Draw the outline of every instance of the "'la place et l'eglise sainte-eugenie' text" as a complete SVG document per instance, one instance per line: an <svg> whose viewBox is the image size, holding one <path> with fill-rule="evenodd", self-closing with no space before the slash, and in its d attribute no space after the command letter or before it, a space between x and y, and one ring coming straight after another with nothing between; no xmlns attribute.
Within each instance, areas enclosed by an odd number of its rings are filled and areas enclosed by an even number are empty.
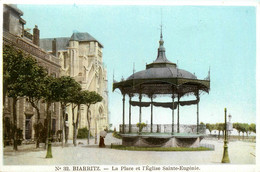
<svg viewBox="0 0 260 172"><path fill-rule="evenodd" d="M196 171L201 169L197 166L160 166L151 166L147 165L145 166L111 166L108 168L102 168L99 166L72 166L72 171L139 171L137 170L144 171Z"/></svg>

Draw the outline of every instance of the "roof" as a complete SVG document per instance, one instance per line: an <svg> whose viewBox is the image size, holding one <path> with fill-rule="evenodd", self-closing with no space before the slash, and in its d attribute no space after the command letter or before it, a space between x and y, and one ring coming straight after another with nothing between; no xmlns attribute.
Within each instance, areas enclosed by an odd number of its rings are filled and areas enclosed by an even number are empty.
<svg viewBox="0 0 260 172"><path fill-rule="evenodd" d="M165 49L163 45L164 43L162 33L161 34L159 44L158 52L156 60L153 63L146 65L146 70L140 71L135 73L129 77L128 76L127 80L134 79L149 79L168 78L178 78L197 79L197 77L191 73L185 70L179 69L178 68L176 64L169 61L166 57L165 53Z"/></svg>
<svg viewBox="0 0 260 172"><path fill-rule="evenodd" d="M86 41L93 41L98 42L101 47L103 48L103 45L92 36L89 33L85 32L75 32L77 33L73 33L71 37L65 37L55 38L57 43L57 49L58 51L63 50L67 50L67 48L69 45L69 41L77 41L81 42ZM40 39L40 47L45 50L48 51L52 51L52 40L53 42L54 38L43 38L45 39Z"/></svg>
<svg viewBox="0 0 260 172"><path fill-rule="evenodd" d="M174 94L174 97L178 96L181 97L187 95L193 94L195 95L199 94L199 91L203 91L208 93L210 89L210 82L209 77L203 80L198 79L195 75L185 70L178 68L176 64L171 62L166 58L163 38L161 32L161 39L160 37L158 52L156 60L152 63L146 65L146 69L133 74L125 80L123 79L119 82L113 81L113 91L118 88L122 94L127 94L132 95L141 93L149 96L161 94Z"/></svg>
<svg viewBox="0 0 260 172"><path fill-rule="evenodd" d="M22 16L23 14L23 13L19 8L18 9L16 4L15 4L3 4L7 7L8 7L17 13L18 13L18 15Z"/></svg>
<svg viewBox="0 0 260 172"><path fill-rule="evenodd" d="M101 43L88 33L86 32L76 32L74 33L73 33L70 40L75 41L81 41L79 42L84 41L95 41L99 43L102 48L103 48L103 45Z"/></svg>
<svg viewBox="0 0 260 172"><path fill-rule="evenodd" d="M169 67L155 67L151 68L141 71L135 73L129 77L128 76L127 80L134 79L148 79L165 78L182 78L193 79L197 79L197 77L191 73L187 71L180 69L179 69L176 67L171 66Z"/></svg>
<svg viewBox="0 0 260 172"><path fill-rule="evenodd" d="M67 50L68 45L69 47L69 42L70 38L68 37L63 37L61 38L55 38L56 40L57 45L57 49L58 51L63 50ZM40 39L40 47L45 50L48 51L52 51L52 40L53 42L54 38L46 38L44 39Z"/></svg>

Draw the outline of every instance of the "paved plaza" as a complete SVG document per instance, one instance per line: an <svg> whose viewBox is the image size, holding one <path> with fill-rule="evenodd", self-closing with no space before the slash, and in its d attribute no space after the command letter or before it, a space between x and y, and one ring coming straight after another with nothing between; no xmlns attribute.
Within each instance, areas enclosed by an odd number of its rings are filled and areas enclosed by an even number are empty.
<svg viewBox="0 0 260 172"><path fill-rule="evenodd" d="M13 152L11 146L4 148L4 165L119 165L123 164L128 165L140 165L144 164L149 165L164 165L169 164L180 165L178 164L186 165L197 164L204 165L215 164L220 164L223 153L223 140L210 140L204 139L201 143L214 144L216 149L213 151L200 151L194 152L190 151L178 152L167 152L135 151L129 151L110 149L110 143L120 143L121 140L115 138L109 133L105 139L106 148L100 148L94 144L94 139L91 139L90 145L87 145L87 140L78 140L78 142L82 142L84 144L79 144L76 148L72 144L71 140L67 146L63 148L59 145L54 145L52 151L53 159L45 159L46 151L42 148L36 150L34 145L26 145L20 146L18 152ZM232 164L255 164L255 143L239 141L234 141L229 143L229 156Z"/></svg>

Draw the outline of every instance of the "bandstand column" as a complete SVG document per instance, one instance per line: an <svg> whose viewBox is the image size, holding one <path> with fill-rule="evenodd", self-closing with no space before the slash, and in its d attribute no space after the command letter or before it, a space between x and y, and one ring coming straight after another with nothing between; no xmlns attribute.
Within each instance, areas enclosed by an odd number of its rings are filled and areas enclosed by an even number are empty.
<svg viewBox="0 0 260 172"><path fill-rule="evenodd" d="M174 133L174 93L173 91L172 100L172 107L173 105L172 110L172 136Z"/></svg>
<svg viewBox="0 0 260 172"><path fill-rule="evenodd" d="M197 135L199 132L199 92L197 92L197 102L198 100L197 105Z"/></svg>
<svg viewBox="0 0 260 172"><path fill-rule="evenodd" d="M132 98L130 94L129 96L129 133L131 133L131 98Z"/></svg>
<svg viewBox="0 0 260 172"><path fill-rule="evenodd" d="M139 112L139 124L141 125L142 109L141 105L140 103ZM139 97L139 101L141 104L142 95L140 92ZM141 127L139 127L139 135L141 132Z"/></svg>
<svg viewBox="0 0 260 172"><path fill-rule="evenodd" d="M123 99L122 97L123 105L123 122L122 129L122 133L125 133L125 94L123 94Z"/></svg>
<svg viewBox="0 0 260 172"><path fill-rule="evenodd" d="M178 101L177 108L178 106L177 117L177 132L179 133L180 132L179 127L179 104L180 96L178 94Z"/></svg>
<svg viewBox="0 0 260 172"><path fill-rule="evenodd" d="M151 134L153 131L153 96L151 96Z"/></svg>

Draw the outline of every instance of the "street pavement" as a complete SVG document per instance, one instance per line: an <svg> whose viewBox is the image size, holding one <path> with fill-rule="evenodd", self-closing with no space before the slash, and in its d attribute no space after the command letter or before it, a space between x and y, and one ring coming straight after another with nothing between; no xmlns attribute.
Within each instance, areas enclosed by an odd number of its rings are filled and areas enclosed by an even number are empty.
<svg viewBox="0 0 260 172"><path fill-rule="evenodd" d="M16 152L12 151L12 147L8 146L4 148L4 155L3 157L4 165L123 165L165 165L169 164L176 165L209 165L211 164L216 165L221 164L223 153L223 140L210 140L204 139L201 143L211 144L215 145L215 151L188 151L180 152L176 151L172 152L150 151L134 151L116 150L110 148L111 143L116 143L120 144L121 140L114 138L110 132L105 139L106 148L99 148L97 143L96 145L93 138L88 146L87 140L77 140L77 142L81 142L77 147L73 147L72 140L69 141L68 145L62 148L59 143L53 144L52 151L53 158L49 159L45 158L47 152L43 148L35 149L35 145L24 145L18 147L19 151ZM239 141L233 141L228 144L229 157L232 164L255 164L256 144L254 143Z"/></svg>

